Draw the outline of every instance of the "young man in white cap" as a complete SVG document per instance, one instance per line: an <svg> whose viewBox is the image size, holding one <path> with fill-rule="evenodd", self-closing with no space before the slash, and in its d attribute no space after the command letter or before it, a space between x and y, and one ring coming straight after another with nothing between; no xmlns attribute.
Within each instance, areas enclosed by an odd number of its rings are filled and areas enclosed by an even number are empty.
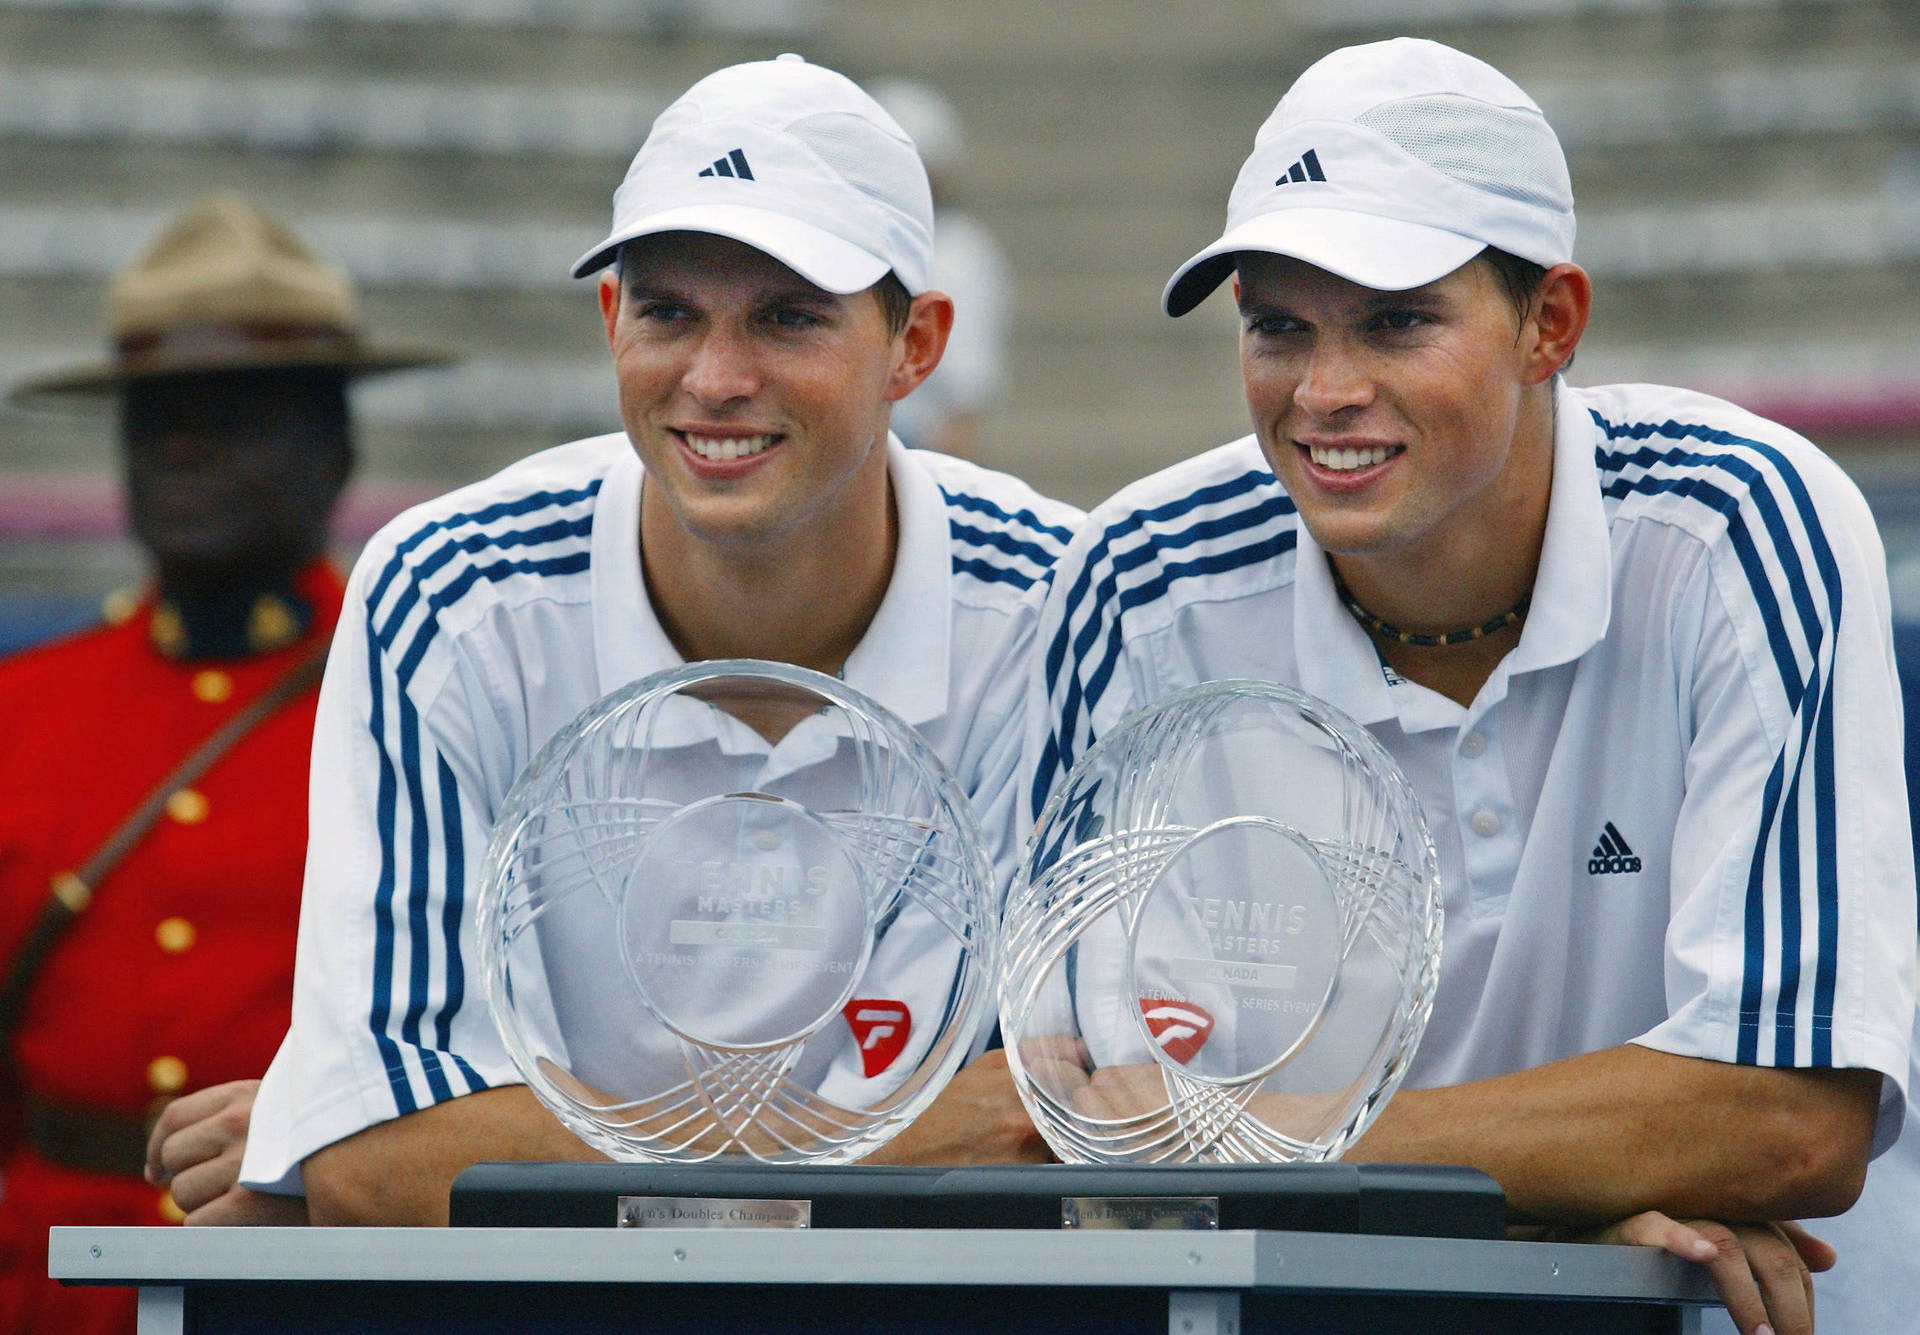
<svg viewBox="0 0 1920 1335"><path fill-rule="evenodd" d="M258 1096L243 1178L266 1189L305 1188L315 1222L445 1222L451 1178L476 1160L595 1157L521 1086L478 990L473 897L491 823L517 774L549 738L596 698L649 673L703 658L771 658L841 675L921 731L975 802L1004 875L1010 857L1022 682L1009 663L1032 637L1020 597L1049 567L1078 516L1008 477L890 443L887 415L938 364L953 314L950 299L929 287L932 203L912 141L845 77L789 56L711 74L660 115L615 197L613 231L575 266L576 277L600 273L599 300L619 388L624 432L558 447L402 517L371 541L353 576L316 726L313 822L291 1030ZM931 1110L887 1149L900 1159L1020 1158L1042 1154L996 1053L963 1070Z"/></svg>
<svg viewBox="0 0 1920 1335"><path fill-rule="evenodd" d="M1521 1215L1643 1243L1707 1262L1742 1331L1811 1329L1808 1271L1832 1256L1785 1219L1843 1212L1904 1120L1914 999L1914 898L1883 555L1864 502L1836 467L1803 439L1725 403L1652 385L1572 389L1561 378L1587 322L1591 285L1575 263L1572 189L1556 137L1530 98L1491 67L1435 43L1405 39L1336 51L1303 74L1260 131L1231 196L1226 233L1176 272L1164 300L1177 317L1232 277L1253 434L1134 485L1097 510L1056 568L1045 608L1030 722L1031 816L1079 755L1129 710L1202 680L1255 677L1300 686L1368 726L1411 778L1436 837L1447 903L1441 986L1410 1076L1353 1157L1467 1163L1491 1172Z"/></svg>

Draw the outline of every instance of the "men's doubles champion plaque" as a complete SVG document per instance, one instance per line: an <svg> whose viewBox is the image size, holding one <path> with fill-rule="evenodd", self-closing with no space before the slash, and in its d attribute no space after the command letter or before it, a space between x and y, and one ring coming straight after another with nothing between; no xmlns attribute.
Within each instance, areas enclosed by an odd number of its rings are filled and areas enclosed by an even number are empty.
<svg viewBox="0 0 1920 1335"><path fill-rule="evenodd" d="M1376 740L1334 708L1283 685L1241 681L1196 686L1126 718L1075 765L1042 814L1008 904L1000 999L1010 1064L1027 1109L1053 1150L1066 1162L1270 1162L1334 1158L1364 1130L1403 1077L1431 1010L1441 944L1441 898L1434 847L1409 784Z"/></svg>
<svg viewBox="0 0 1920 1335"><path fill-rule="evenodd" d="M991 873L968 802L924 741L875 702L836 679L788 666L734 659L660 673L600 700L550 741L511 791L489 847L478 915L487 998L509 1053L535 1093L582 1139L616 1158L673 1161L851 1162L885 1142L933 1099L962 1060L990 1001L998 929Z"/></svg>

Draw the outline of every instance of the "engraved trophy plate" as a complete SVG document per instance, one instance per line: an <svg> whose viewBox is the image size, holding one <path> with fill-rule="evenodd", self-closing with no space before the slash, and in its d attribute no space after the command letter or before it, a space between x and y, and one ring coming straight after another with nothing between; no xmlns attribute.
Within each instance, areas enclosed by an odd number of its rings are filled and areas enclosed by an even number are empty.
<svg viewBox="0 0 1920 1335"><path fill-rule="evenodd" d="M1220 1204L1218 1196L1170 1197L1089 1197L1061 1197L1061 1228L1067 1230L1102 1231L1216 1231L1219 1227Z"/></svg>
<svg viewBox="0 0 1920 1335"><path fill-rule="evenodd" d="M535 1093L581 1139L619 1160L850 1163L884 1143L932 1100L960 1063L990 1003L999 932L991 873L969 804L924 741L875 702L838 680L791 666L737 660L694 665L638 681L594 704L544 746L510 792L489 843L476 916L487 1001L510 1057Z"/></svg>
<svg viewBox="0 0 1920 1335"><path fill-rule="evenodd" d="M1259 682L1216 682L1182 692L1127 718L1075 763L1040 818L1005 911L1001 1019L1017 1089L1041 1134L1064 1162L1278 1162L1335 1158L1360 1135L1402 1079L1431 1009L1441 943L1441 897L1432 843L1407 780L1375 740L1340 712L1292 688Z"/></svg>
<svg viewBox="0 0 1920 1335"><path fill-rule="evenodd" d="M808 1229L811 1224L811 1199L744 1199L689 1197L622 1196L617 1199L617 1226L623 1228L768 1229Z"/></svg>

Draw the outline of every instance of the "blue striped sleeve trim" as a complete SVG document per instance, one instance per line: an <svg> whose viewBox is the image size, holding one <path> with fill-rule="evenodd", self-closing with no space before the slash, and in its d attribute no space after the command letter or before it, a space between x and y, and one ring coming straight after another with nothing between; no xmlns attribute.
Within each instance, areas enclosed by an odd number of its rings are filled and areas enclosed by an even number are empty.
<svg viewBox="0 0 1920 1335"><path fill-rule="evenodd" d="M1216 575L1271 560L1294 548L1298 537L1291 526L1253 542L1186 561L1168 562L1165 557L1200 543L1228 539L1296 512L1270 472L1253 469L1232 480L1198 489L1186 497L1133 513L1105 528L1066 588L1060 622L1047 646L1043 667L1054 709L1030 793L1030 810L1037 819L1053 786L1093 742L1091 718L1117 667L1123 650L1125 612L1161 598L1180 580ZM1199 520L1172 532L1150 531L1148 526L1171 525L1203 508L1252 497L1253 503L1227 514ZM1161 565L1153 576L1122 592L1121 579L1153 562ZM1121 550L1119 545L1141 535L1145 541Z"/></svg>
<svg viewBox="0 0 1920 1335"><path fill-rule="evenodd" d="M591 499L597 495L602 483L598 479L581 488L555 492L542 490L522 497L496 503L474 511L460 512L427 523L399 543L368 596L368 607L378 607L389 586L405 566L405 558L436 535L467 525L486 525L505 518L521 517L548 508L560 508Z"/></svg>
<svg viewBox="0 0 1920 1335"><path fill-rule="evenodd" d="M1031 574L1009 567L996 565L982 560L963 557L957 554L952 559L952 573L970 576L983 582L1007 584L1017 590L1024 591L1043 578L1042 574Z"/></svg>
<svg viewBox="0 0 1920 1335"><path fill-rule="evenodd" d="M1042 567L1049 565L1059 557L1061 549L1056 546L1049 547L1025 540L1005 531L983 529L956 522L950 524L950 533L954 539L1027 559Z"/></svg>
<svg viewBox="0 0 1920 1335"><path fill-rule="evenodd" d="M1070 528L1044 523L1032 510L1024 508L1010 511L993 502L972 494L955 492L942 487L941 492L950 505L987 517L1002 527L1019 525L1037 534L1050 538L1062 549L1074 536Z"/></svg>
<svg viewBox="0 0 1920 1335"><path fill-rule="evenodd" d="M1596 452L1607 496L1666 493L1685 498L1719 514L1764 626L1775 670L1794 722L1764 784L1759 829L1749 863L1743 915L1743 963L1736 1056L1744 1064L1830 1066L1838 945L1838 858L1833 725L1835 681L1832 669L1844 599L1840 571L1811 495L1790 460L1774 445L1703 425L1674 422L1615 424L1596 412L1591 415L1610 441L1693 441L1719 449L1637 447ZM1772 1004L1767 1004L1769 867L1778 883L1778 941L1771 955L1776 971ZM1799 1034L1799 1002L1811 981L1810 1034ZM1810 906L1802 876L1810 837L1814 880ZM1804 549L1791 530L1780 492L1804 531ZM1777 572L1787 588L1787 607L1776 596L1772 575ZM1792 639L1797 628L1807 661ZM1654 475L1655 466L1683 471Z"/></svg>
<svg viewBox="0 0 1920 1335"><path fill-rule="evenodd" d="M1069 530L1043 523L1031 510L1010 511L982 498L941 488L941 493L950 508L949 533L953 544L952 571L990 583L1006 584L1023 591L1047 577L1071 535ZM975 517L989 521L985 524L974 522Z"/></svg>
<svg viewBox="0 0 1920 1335"><path fill-rule="evenodd" d="M465 833L457 779L444 757L422 741L420 717L410 694L411 681L439 630L440 616L481 582L497 583L517 575L562 576L585 572L590 564L591 513L547 516L595 497L598 481L579 490L539 493L428 523L400 543L367 598L370 727L379 759L377 802L382 858L374 897L375 943L369 1021L399 1115L422 1106L406 1054L411 1051L431 1104L488 1087L476 1070L451 1050L452 1025L467 998L460 944L466 897ZM398 1002L401 868L405 856L405 1004ZM483 559L495 553L558 545L572 549L540 557ZM427 580L463 559L469 562L440 587L429 590ZM461 531L472 525L496 525L505 520L527 520L523 528ZM436 939L443 977L437 1006L432 985ZM395 659L396 643L413 622L413 634ZM442 897L437 922L430 913L436 887ZM407 831L404 851L400 845L403 794ZM394 699L391 719L385 693L390 684ZM442 860L436 877L436 846Z"/></svg>

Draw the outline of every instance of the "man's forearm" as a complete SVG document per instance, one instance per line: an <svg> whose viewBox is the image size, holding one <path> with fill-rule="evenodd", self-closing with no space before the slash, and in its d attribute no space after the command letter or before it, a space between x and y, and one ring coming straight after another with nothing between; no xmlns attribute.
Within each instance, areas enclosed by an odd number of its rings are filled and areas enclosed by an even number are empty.
<svg viewBox="0 0 1920 1335"><path fill-rule="evenodd" d="M485 1161L596 1160L605 1158L572 1134L523 1086L507 1086L460 1097L372 1127L317 1151L304 1162L303 1175L313 1224L430 1226L448 1224L451 1182L466 1166Z"/></svg>
<svg viewBox="0 0 1920 1335"><path fill-rule="evenodd" d="M1682 1217L1758 1221L1831 1215L1846 1210L1863 1184L1879 1093L1879 1075L1869 1071L1807 1071L1743 1066L1676 1056L1629 1044L1478 1082L1425 1090L1401 1090L1347 1157L1356 1160L1455 1163L1478 1167L1500 1181L1515 1211L1544 1220L1580 1224L1609 1222L1652 1209Z"/></svg>

